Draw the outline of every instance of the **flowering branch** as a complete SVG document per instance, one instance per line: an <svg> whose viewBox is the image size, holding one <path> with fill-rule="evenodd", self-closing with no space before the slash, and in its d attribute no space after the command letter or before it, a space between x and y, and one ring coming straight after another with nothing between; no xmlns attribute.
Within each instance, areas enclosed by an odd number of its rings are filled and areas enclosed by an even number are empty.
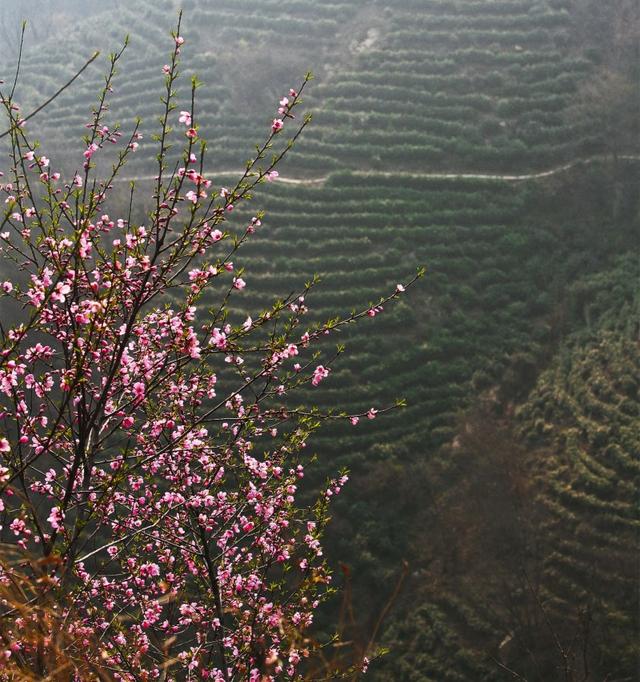
<svg viewBox="0 0 640 682"><path fill-rule="evenodd" d="M18 268L14 278L1 283L0 300L15 321L0 328L0 540L44 561L46 577L25 605L36 615L16 618L16 605L0 608L0 652L17 666L47 677L54 669L42 652L54 650L52 638L29 636L46 603L59 603L55 625L64 635L63 655L79 676L86 660L120 680L156 679L169 673L218 681L302 679L301 661L311 653L306 635L331 580L320 543L331 500L348 481L346 471L328 481L316 504L306 509L298 500L308 438L326 420L372 419L402 405L403 401L352 414L291 405L294 390L327 381L343 348L322 360L325 340L345 326L376 316L418 280L423 271L375 304L317 325L305 325L306 298L316 281L235 326L227 322L227 311L248 285L233 259L262 225L259 212L236 234L226 226L232 212L246 201L257 184L278 179L278 166L311 120L295 120L309 76L281 99L264 141L233 188L216 188L203 172L206 144L201 140L195 110L198 81L193 78L189 109L178 112L174 86L184 43L179 16L170 61L162 70L165 82L153 210L146 225L132 223L133 184L126 214L113 218L106 207L112 184L139 146L141 122L137 120L129 136L107 125L110 98L123 49L111 56L105 84L89 122L80 170L65 180L29 138L12 95L1 97L10 123L10 180L0 187L5 196L0 252ZM113 144L118 154L105 181L96 176L96 160ZM179 162L168 171L175 115L183 147ZM1 565L0 586L12 583L14 568ZM202 303L215 296L219 302L207 316Z"/></svg>

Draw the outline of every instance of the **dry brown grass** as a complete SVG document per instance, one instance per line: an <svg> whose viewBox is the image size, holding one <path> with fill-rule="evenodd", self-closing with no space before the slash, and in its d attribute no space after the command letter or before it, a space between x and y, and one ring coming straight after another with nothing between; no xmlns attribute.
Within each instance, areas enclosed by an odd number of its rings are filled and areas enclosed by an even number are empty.
<svg viewBox="0 0 640 682"><path fill-rule="evenodd" d="M51 577L58 563L57 558L33 559L12 545L0 545L0 681L22 682L41 681L67 681L75 679L107 681L113 679L108 672L95 666L90 661L100 660L97 639L91 636L69 634L69 628L64 625L70 621L55 584Z"/></svg>

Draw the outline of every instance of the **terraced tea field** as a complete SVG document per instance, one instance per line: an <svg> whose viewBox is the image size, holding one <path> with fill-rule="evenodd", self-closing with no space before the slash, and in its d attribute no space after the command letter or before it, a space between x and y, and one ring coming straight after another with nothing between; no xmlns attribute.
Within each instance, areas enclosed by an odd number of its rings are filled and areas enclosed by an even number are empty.
<svg viewBox="0 0 640 682"><path fill-rule="evenodd" d="M266 208L265 234L244 252L258 293L247 293L253 305L263 305L295 288L311 272L319 274L323 281L309 301L315 316L323 320L338 312L362 308L412 274L420 264L428 264L428 278L408 303L399 304L345 336L349 347L354 349L342 367L337 367L326 389L316 397L332 406L349 387L350 404L362 408L391 394L406 396L410 405L402 419L420 426L399 438L386 422L373 423L357 439L366 460L366 444L379 442L382 433L388 433L397 457L419 442L427 449L447 438L475 367L487 365L488 353L497 358L519 346L531 335L531 322L544 308L543 292L529 287L537 269L546 267L542 259L523 268L519 256L550 236L527 231L517 218L526 203L528 191L489 183L428 182L369 177L365 180L346 174L333 176L322 189L271 187L260 203ZM332 434L320 447L339 458ZM510 319L507 336L501 330L504 319ZM329 211L326 198L332 197Z"/></svg>
<svg viewBox="0 0 640 682"><path fill-rule="evenodd" d="M236 169L251 152L250 140L258 140L258 124L265 123L281 92L298 81L306 70L315 68L318 78L307 101L317 120L288 170L310 174L342 169L485 171L489 172L538 170L602 151L602 140L589 117L577 116L572 108L574 96L593 70L593 63L572 46L570 3L522 0L451 3L441 0L393 3L365 2L308 3L261 0L260 4L228 1L184 3L185 71L198 74L206 85L199 91L195 117L212 150L212 165ZM127 32L133 37L121 67L126 75L117 86L112 105L122 123L141 117L149 134L159 111L158 97L167 50L166 29L169 1L110 11L106 31L104 15L90 18L66 43L47 46L45 68L38 53L24 59L23 99L33 103L63 81L72 63L80 63L94 47L113 49ZM96 66L85 80L51 106L40 127L44 140L79 137L98 83ZM139 172L149 167L155 149L148 139L129 170ZM66 145L58 145L58 156L69 151Z"/></svg>
<svg viewBox="0 0 640 682"><path fill-rule="evenodd" d="M428 274L404 301L341 335L348 351L320 388L301 392L295 399L357 412L405 397L407 408L355 427L341 423L317 435L312 445L319 458L314 483L343 465L353 470L351 491L337 504L329 554L351 565L359 623L353 637L365 642L405 558L411 563L405 590L379 632L393 653L372 669L371 678L441 682L514 679L500 662L530 665L507 607L491 601L495 594L540 619L540 610L509 577L497 587L480 551L470 571L459 568L474 551L464 532L436 520L451 519L435 503L462 495L482 465L454 453L470 411L482 403L513 437L513 449L526 449L527 488L546 542L544 549L527 549L542 564L539 595L568 641L577 624L571 609L589 605L598 642L592 671L625 679L637 652L627 634L638 628L627 593L632 589L631 551L637 542L638 514L632 502L638 471L637 300L627 284L638 275L637 261L613 262L638 244L638 144L633 138L615 163L610 157L609 139L580 99L603 57L577 43L575 0L230 0L184 0L184 72L201 78L194 117L209 145L208 173L217 185L226 185L268 128L278 100L310 68L318 74L305 101L315 120L279 171L288 181L261 186L251 206L266 209L263 226L239 257L249 286L237 299L240 314L254 313L318 274L323 280L307 299L315 320L369 305L425 265ZM176 2L143 0L135 5L114 2L24 58L19 96L27 110L56 89L95 48L115 49L126 32L132 36L111 103L115 118L126 127L139 115L145 137L123 175L147 185L155 170L153 135ZM83 163L81 137L99 86L99 67L94 64L80 82L57 99L33 124L51 161L70 172ZM455 561L429 555L429 546L456 549ZM189 107L188 79L183 78L180 109ZM232 230L249 214L241 207L228 222ZM514 640L518 646L510 659L500 644ZM319 625L330 635L331 614ZM482 498L484 478L472 495Z"/></svg>

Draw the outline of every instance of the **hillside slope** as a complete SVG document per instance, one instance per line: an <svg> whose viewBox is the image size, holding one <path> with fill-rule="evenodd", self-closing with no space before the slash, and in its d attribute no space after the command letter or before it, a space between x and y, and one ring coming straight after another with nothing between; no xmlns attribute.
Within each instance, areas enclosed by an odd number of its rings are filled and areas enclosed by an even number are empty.
<svg viewBox="0 0 640 682"><path fill-rule="evenodd" d="M315 121L280 171L293 178L328 178L317 185L269 184L258 191L251 208L267 210L262 229L236 262L247 269L247 288L237 300L238 314L251 314L318 273L323 280L307 301L316 320L370 304L425 264L428 275L403 303L343 334L348 353L320 388L299 395L322 406L358 411L404 396L408 408L356 427L338 424L311 443L319 458L314 482L343 465L352 469L351 490L337 505L327 553L352 567L356 624L347 634L364 646L406 559L410 576L380 631L392 653L371 668L372 680L447 681L514 679L505 666L537 680L561 679L555 652L534 667L527 651L554 652L545 619L547 613L563 638L583 632L582 614L587 607L592 621L589 680L628 679L637 653L630 638L638 631L628 596L638 521L632 498L637 468L637 386L627 377L637 375L637 261L617 258L638 248L638 161L621 159L604 122L622 99L609 98L611 79L592 92L608 62L591 27L591 48L585 50L577 21L595 13L588 0L258 0L185 0L182 108L189 108L188 75L195 71L203 81L194 115L210 148L208 173L217 185L227 184L229 169L240 168L273 116L276 100L310 68L318 74L306 101ZM95 48L114 50L126 32L132 34L112 100L113 117L127 127L140 114L145 138L124 174L138 178L155 174L153 134L176 3L169 0L131 4L114 0L25 57L19 97L27 110L52 92ZM100 66L96 65L33 122L47 155L69 172L83 163L81 137L100 84ZM408 172L522 174L544 170L595 154L601 157L556 176L516 183L484 179L411 177ZM239 229L249 209L237 209L229 220L229 231ZM623 128L626 155L637 153L637 140ZM336 613L328 612L318 628L329 636ZM612 23L619 0L598 10ZM593 96L604 106L593 116Z"/></svg>
<svg viewBox="0 0 640 682"><path fill-rule="evenodd" d="M416 521L409 530L416 551L407 599L398 606L404 616L388 626L386 636L393 651L377 671L381 680L395 675L402 680L463 680L484 679L571 680L634 679L639 653L637 644L639 595L637 582L640 515L637 504L638 477L640 357L638 353L638 262L630 257L615 258L605 271L582 278L566 294L573 331L561 343L524 398L514 400L513 393L491 391L460 419L458 437L425 467L413 472L415 489L421 480L427 491L423 508L414 511Z"/></svg>

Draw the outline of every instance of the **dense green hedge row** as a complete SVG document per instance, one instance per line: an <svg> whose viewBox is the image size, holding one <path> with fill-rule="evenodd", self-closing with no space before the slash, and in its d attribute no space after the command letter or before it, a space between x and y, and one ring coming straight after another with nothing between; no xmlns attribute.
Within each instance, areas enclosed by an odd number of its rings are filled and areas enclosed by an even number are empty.
<svg viewBox="0 0 640 682"><path fill-rule="evenodd" d="M335 17L337 13L353 14L359 3L355 2L324 2L320 4L304 0L261 0L260 7L260 14L273 14L277 16L288 15L298 16L310 13L314 18L318 17L328 19ZM243 16L256 10L256 4L250 0L216 0L215 4L206 4L198 0L184 0L183 6L186 12L206 9L210 11L221 10L231 10L237 13L241 12Z"/></svg>
<svg viewBox="0 0 640 682"><path fill-rule="evenodd" d="M394 65L398 70L407 71L418 70L425 73L451 72L462 67L473 70L489 67L511 70L534 71L541 70L541 75L547 75L550 71L557 72L559 64L565 63L568 70L589 70L592 62L579 55L568 54L560 49L549 49L542 51L529 50L524 48L520 51L498 51L472 46L461 47L444 54L431 52L428 47L409 49L401 47L392 52L374 49L366 54L366 64L374 67L394 70Z"/></svg>
<svg viewBox="0 0 640 682"><path fill-rule="evenodd" d="M567 71L567 66L561 62L554 65L543 65L543 68L525 70L519 67L489 73L480 71L473 74L463 72L438 74L408 72L403 69L390 80L388 71L360 71L344 73L332 83L328 91L356 94L365 87L377 89L370 91L381 99L388 98L400 98L414 105L414 94L421 91L455 93L467 93L471 90L501 94L504 90L511 96L523 96L540 89L544 93L565 92L567 87L571 88L575 87L575 74Z"/></svg>
<svg viewBox="0 0 640 682"><path fill-rule="evenodd" d="M482 48L492 46L504 50L520 48L524 45L530 48L541 49L548 46L557 47L562 47L564 35L563 27L558 27L552 31L547 28L541 28L524 31L509 30L505 31L493 30L484 31L480 30L468 30L461 33L449 31L430 31L428 37L428 43L431 49L438 48L443 49L455 49L463 45L473 44ZM419 33L408 30L397 30L387 42L390 49L419 47L424 45L423 36Z"/></svg>
<svg viewBox="0 0 640 682"><path fill-rule="evenodd" d="M243 13L240 21L237 8L232 8L227 12L218 6L210 7L208 12L196 6L193 12L189 14L188 23L201 26L208 24L215 26L216 32L231 28L248 35L254 40L261 32L279 34L306 35L308 39L329 36L337 31L340 25L337 17L321 19L316 16L305 18L286 15L281 8L276 16L267 16L264 12L260 11L253 13Z"/></svg>
<svg viewBox="0 0 640 682"><path fill-rule="evenodd" d="M406 16L399 17L393 21L394 26L407 30L418 30L428 37L431 31L452 30L466 31L470 29L483 29L492 30L519 29L530 30L535 27L555 27L566 25L570 20L569 13L565 12L549 12L534 14L529 13L487 14L432 14L414 15L410 18Z"/></svg>

